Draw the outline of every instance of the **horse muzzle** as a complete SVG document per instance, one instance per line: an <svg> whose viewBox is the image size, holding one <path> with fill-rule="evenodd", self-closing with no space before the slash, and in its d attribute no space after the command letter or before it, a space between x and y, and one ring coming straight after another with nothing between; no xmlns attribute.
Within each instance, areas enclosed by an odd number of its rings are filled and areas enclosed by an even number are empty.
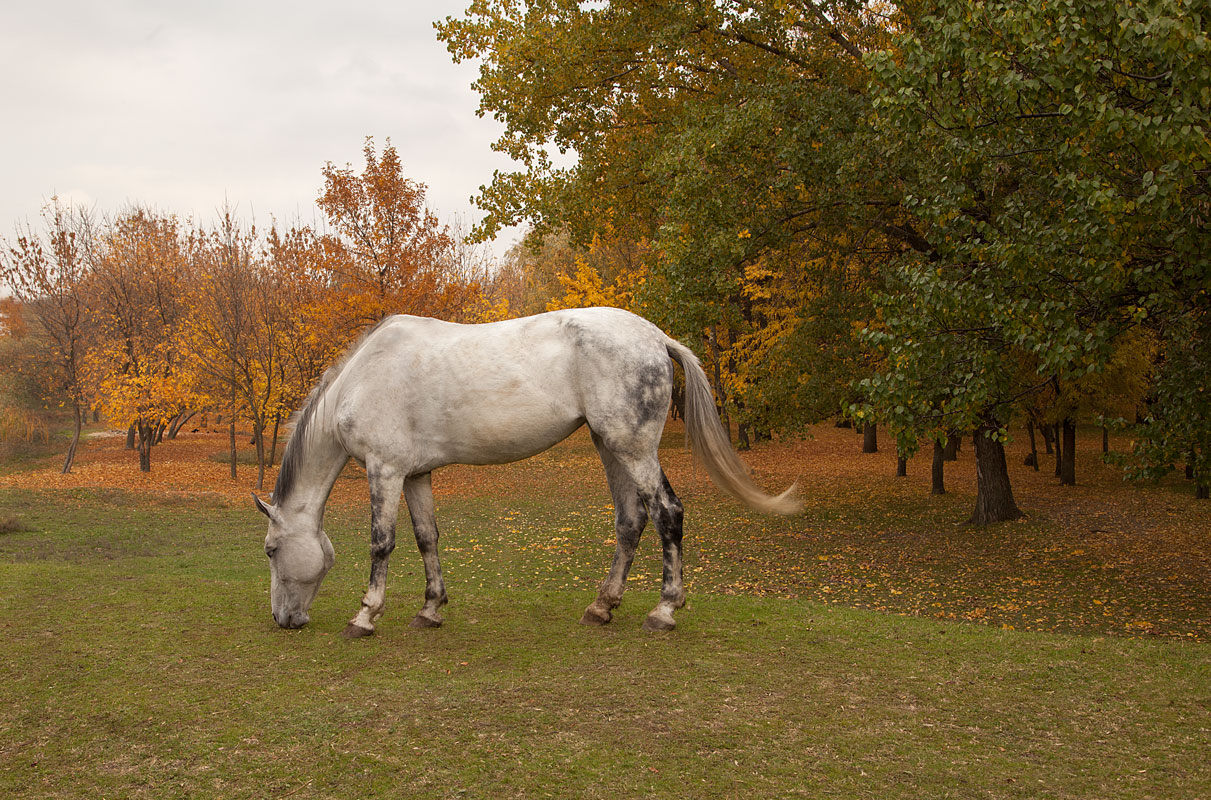
<svg viewBox="0 0 1211 800"><path fill-rule="evenodd" d="M299 629L306 625L309 621L309 615L305 612L284 612L280 615L276 612L273 613L274 620L281 628L290 629Z"/></svg>

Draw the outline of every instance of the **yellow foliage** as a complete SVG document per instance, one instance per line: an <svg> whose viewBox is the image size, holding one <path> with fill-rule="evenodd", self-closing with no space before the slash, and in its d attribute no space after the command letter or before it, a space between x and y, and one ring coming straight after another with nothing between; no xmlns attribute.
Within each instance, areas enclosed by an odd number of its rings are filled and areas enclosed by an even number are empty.
<svg viewBox="0 0 1211 800"><path fill-rule="evenodd" d="M201 399L193 389L193 380L175 365L170 343L160 342L142 358L131 360L120 343L108 342L92 351L86 365L97 400L94 407L102 408L112 423L121 427L141 423L153 426L166 423L185 409L199 407Z"/></svg>
<svg viewBox="0 0 1211 800"><path fill-rule="evenodd" d="M642 268L621 271L614 282L607 287L597 269L591 266L583 255L578 255L575 260L576 272L573 277L561 272L557 279L566 292L563 297L551 300L547 305L547 310L587 307L607 306L630 309L638 291L646 280L646 271Z"/></svg>
<svg viewBox="0 0 1211 800"><path fill-rule="evenodd" d="M465 312L467 321L473 323L487 323L505 320L511 317L508 298L502 297L493 302L485 295L481 291L478 296L471 302Z"/></svg>

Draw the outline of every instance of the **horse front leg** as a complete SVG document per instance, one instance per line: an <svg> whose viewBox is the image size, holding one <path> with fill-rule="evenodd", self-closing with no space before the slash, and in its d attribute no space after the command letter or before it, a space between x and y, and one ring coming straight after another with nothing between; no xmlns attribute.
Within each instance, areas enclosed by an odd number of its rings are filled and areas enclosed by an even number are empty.
<svg viewBox="0 0 1211 800"><path fill-rule="evenodd" d="M442 575L438 549L438 532L435 515L430 473L408 478L404 483L404 494L408 507L418 548L424 564L426 579L425 602L411 624L415 628L439 627L443 621L439 610L448 600Z"/></svg>
<svg viewBox="0 0 1211 800"><path fill-rule="evenodd" d="M375 624L384 611L386 582L390 555L395 545L395 531L401 492L404 485L404 479L393 469L380 464L366 463L371 503L371 562L369 583L358 614L347 624L344 635L350 639L373 635Z"/></svg>

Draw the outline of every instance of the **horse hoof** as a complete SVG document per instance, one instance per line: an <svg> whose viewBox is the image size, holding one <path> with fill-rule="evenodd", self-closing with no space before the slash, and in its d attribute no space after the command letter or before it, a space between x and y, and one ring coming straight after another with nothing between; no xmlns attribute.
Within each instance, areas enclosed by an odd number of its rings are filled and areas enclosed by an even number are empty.
<svg viewBox="0 0 1211 800"><path fill-rule="evenodd" d="M367 637L374 634L374 629L367 629L350 622L344 630L342 635L346 638L351 639Z"/></svg>
<svg viewBox="0 0 1211 800"><path fill-rule="evenodd" d="M410 627L417 629L436 628L441 626L443 621L439 618L435 617L429 617L419 613L410 623Z"/></svg>
<svg viewBox="0 0 1211 800"><path fill-rule="evenodd" d="M670 616L659 615L654 612L647 616L643 624L642 629L650 631L669 631L675 628L675 620Z"/></svg>
<svg viewBox="0 0 1211 800"><path fill-rule="evenodd" d="M579 622L583 625L594 626L602 626L611 622L612 618L612 613L608 610L603 611L597 608L595 604L588 606Z"/></svg>

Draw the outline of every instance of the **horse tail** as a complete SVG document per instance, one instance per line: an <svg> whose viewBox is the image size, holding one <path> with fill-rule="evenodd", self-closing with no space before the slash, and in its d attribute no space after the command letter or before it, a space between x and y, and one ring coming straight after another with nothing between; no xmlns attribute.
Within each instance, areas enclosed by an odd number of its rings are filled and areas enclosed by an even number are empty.
<svg viewBox="0 0 1211 800"><path fill-rule="evenodd" d="M684 372L686 385L684 418L691 449L701 462L715 485L753 509L766 513L789 515L800 511L801 504L795 495L796 485L792 486L779 495L773 496L762 491L752 480L745 465L732 448L729 435L722 425L711 388L698 359L691 350L670 337L665 343L669 356L681 366Z"/></svg>

